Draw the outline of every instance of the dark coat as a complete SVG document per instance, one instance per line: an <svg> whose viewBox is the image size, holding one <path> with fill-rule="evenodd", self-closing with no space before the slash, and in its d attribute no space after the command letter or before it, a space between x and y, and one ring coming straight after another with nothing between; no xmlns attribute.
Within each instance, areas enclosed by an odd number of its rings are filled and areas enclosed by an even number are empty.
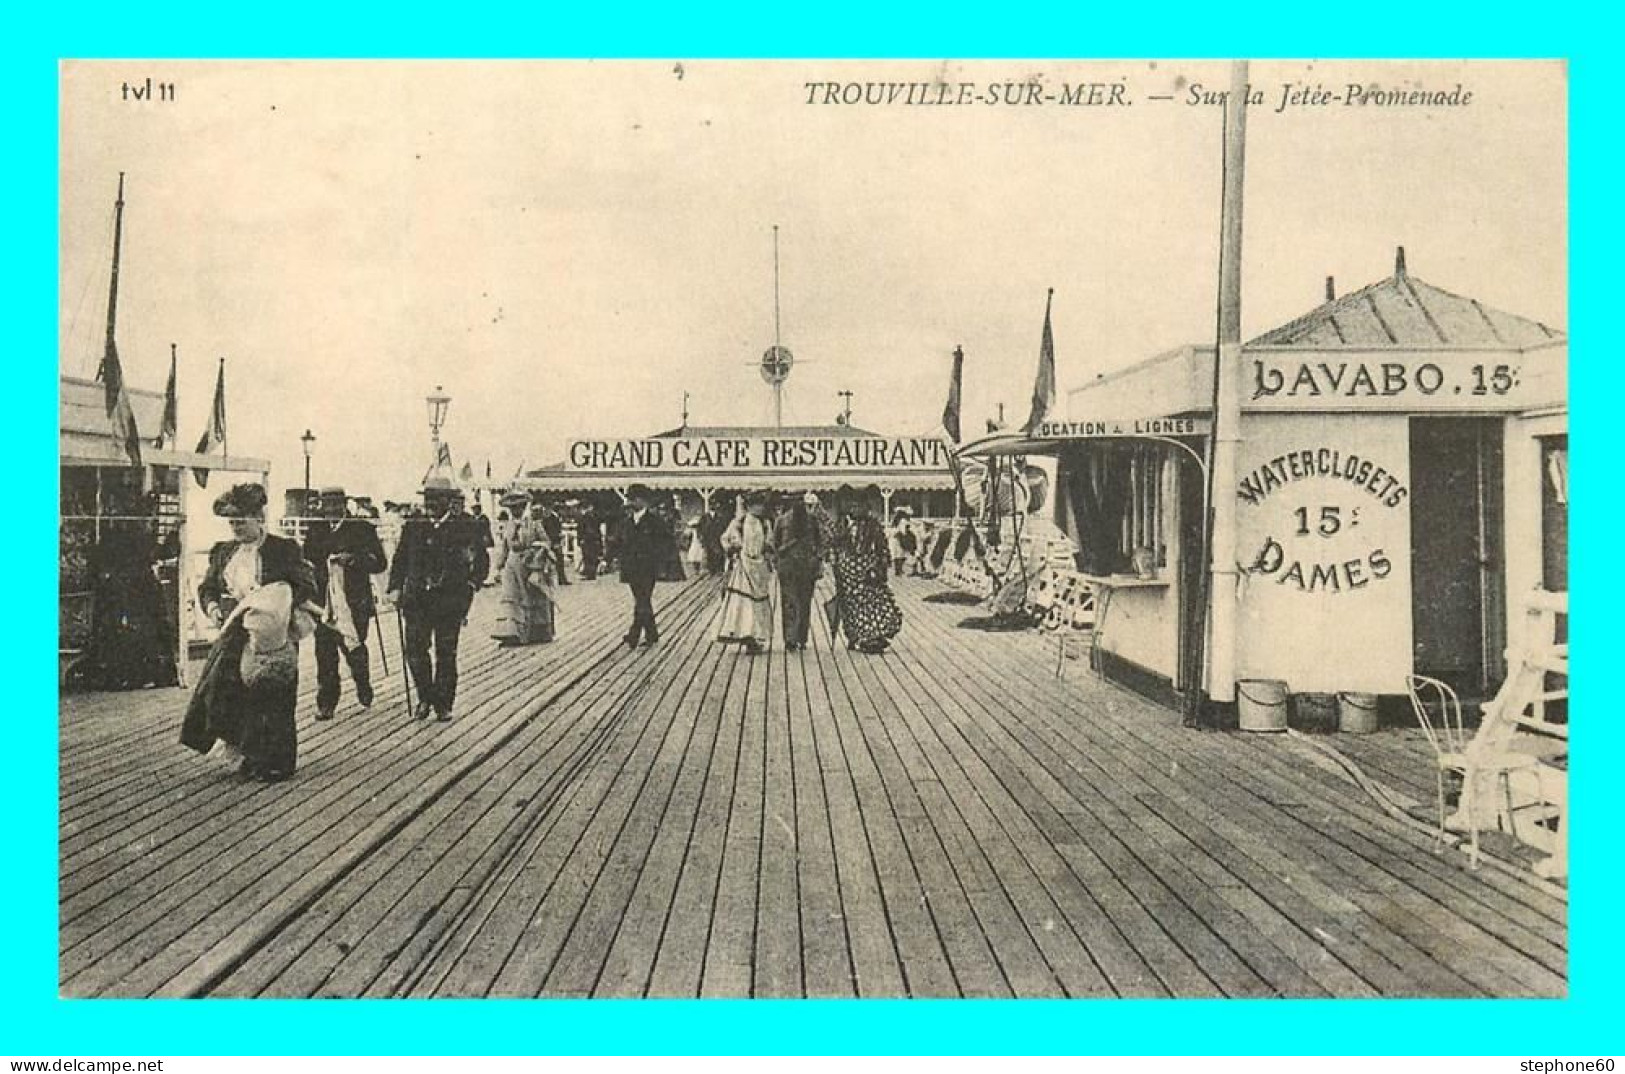
<svg viewBox="0 0 1625 1074"><path fill-rule="evenodd" d="M304 558L299 545L294 540L267 534L261 547L261 584L287 582L292 585L294 606L319 600L314 572ZM223 613L229 614L235 603L227 597L224 579L225 568L239 546L237 541L228 540L216 543L211 550L208 570L198 590L199 604L205 609L216 603L221 604Z"/></svg>
<svg viewBox="0 0 1625 1074"><path fill-rule="evenodd" d="M474 591L488 569L489 557L481 542L479 528L469 515L452 515L437 523L426 518L411 519L404 527L390 572L388 588L399 593L403 609L461 606L466 609Z"/></svg>
<svg viewBox="0 0 1625 1074"><path fill-rule="evenodd" d="M673 539L668 526L654 510L647 510L637 522L629 511L619 526L619 569L621 580L627 583L650 583L660 580L666 569Z"/></svg>
<svg viewBox="0 0 1625 1074"><path fill-rule="evenodd" d="M369 576L383 572L388 564L376 530L369 521L346 517L335 524L326 520L312 521L306 532L304 554L313 570L319 595L318 603L326 604L329 581L328 556L347 553L353 556L352 569L345 574L345 596L357 620L364 620L372 615L375 605L373 591Z"/></svg>
<svg viewBox="0 0 1625 1074"><path fill-rule="evenodd" d="M584 554L594 559L602 558L604 543L601 522L596 513L587 512L578 521L578 542Z"/></svg>
<svg viewBox="0 0 1625 1074"><path fill-rule="evenodd" d="M774 525L774 545L778 569L781 573L798 577L817 576L820 572L824 549L823 540L818 523L809 513L805 519L805 525L798 530L790 512L778 517Z"/></svg>

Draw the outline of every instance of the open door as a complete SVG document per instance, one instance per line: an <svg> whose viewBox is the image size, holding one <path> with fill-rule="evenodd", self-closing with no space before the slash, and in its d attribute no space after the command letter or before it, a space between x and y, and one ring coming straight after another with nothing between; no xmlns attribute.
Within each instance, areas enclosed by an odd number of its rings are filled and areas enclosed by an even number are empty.
<svg viewBox="0 0 1625 1074"><path fill-rule="evenodd" d="M1501 418L1413 418L1410 427L1414 667L1418 673L1443 680L1468 697L1488 697L1505 675L1502 437Z"/></svg>

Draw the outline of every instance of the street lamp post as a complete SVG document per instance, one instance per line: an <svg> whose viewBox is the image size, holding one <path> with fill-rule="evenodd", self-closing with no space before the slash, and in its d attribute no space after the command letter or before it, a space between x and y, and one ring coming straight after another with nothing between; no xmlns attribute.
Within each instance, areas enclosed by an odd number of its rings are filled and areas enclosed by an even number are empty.
<svg viewBox="0 0 1625 1074"><path fill-rule="evenodd" d="M434 391L426 397L429 421L436 462L439 456L440 431L445 422L451 399L449 395L445 394L442 386L437 385Z"/></svg>
<svg viewBox="0 0 1625 1074"><path fill-rule="evenodd" d="M311 482L311 461L313 446L317 439L308 427L300 438L303 448L305 464L304 481L304 486L306 493L306 499L308 504Z"/></svg>

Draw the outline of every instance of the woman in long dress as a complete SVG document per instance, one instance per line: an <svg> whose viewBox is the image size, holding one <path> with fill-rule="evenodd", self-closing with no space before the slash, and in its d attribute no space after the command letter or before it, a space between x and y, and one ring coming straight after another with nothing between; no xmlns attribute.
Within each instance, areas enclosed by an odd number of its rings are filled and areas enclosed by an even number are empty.
<svg viewBox="0 0 1625 1074"><path fill-rule="evenodd" d="M515 510L516 518L500 524L496 567L500 588L500 610L493 636L508 647L550 642L554 639L556 626L555 576L558 562L539 508L533 508L526 518L523 496L503 500Z"/></svg>
<svg viewBox="0 0 1625 1074"><path fill-rule="evenodd" d="M706 572L706 553L701 532L701 519L693 519L686 522L687 545L683 555L687 578L695 578Z"/></svg>
<svg viewBox="0 0 1625 1074"><path fill-rule="evenodd" d="M833 557L839 603L839 626L846 636L849 649L867 653L883 652L902 627L902 614L888 586L889 548L885 529L876 519L865 516L858 518L835 549Z"/></svg>
<svg viewBox="0 0 1625 1074"><path fill-rule="evenodd" d="M770 530L765 519L767 500L764 494L756 492L736 505L736 516L723 535L723 548L732 555L734 561L726 579L718 638L719 642L740 644L751 654L763 652L770 643L772 631L771 585L772 575Z"/></svg>
<svg viewBox="0 0 1625 1074"><path fill-rule="evenodd" d="M316 629L311 613L316 595L314 573L294 541L265 533L266 492L259 485L239 485L221 496L214 505L215 513L230 520L233 538L216 544L210 554L209 569L198 590L199 604L220 630L189 704L181 734L181 743L200 753L208 753L219 740L242 758L241 775L271 783L292 777L297 759L296 705L298 688L298 642Z"/></svg>

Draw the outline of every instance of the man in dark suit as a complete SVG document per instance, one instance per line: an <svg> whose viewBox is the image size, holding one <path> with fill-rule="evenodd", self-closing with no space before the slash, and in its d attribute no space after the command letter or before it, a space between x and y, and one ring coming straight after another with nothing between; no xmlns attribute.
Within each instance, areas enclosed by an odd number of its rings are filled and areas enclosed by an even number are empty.
<svg viewBox="0 0 1625 1074"><path fill-rule="evenodd" d="M445 478L430 478L423 489L424 513L406 522L391 569L388 590L405 618L405 658L418 692L417 718L427 718L432 711L440 721L450 721L457 687L457 649L461 630L480 576L480 566L486 556L476 524L458 509L456 492Z"/></svg>
<svg viewBox="0 0 1625 1074"><path fill-rule="evenodd" d="M561 586L570 584L568 575L563 543L563 519L553 507L538 496L533 498L533 504L541 507L540 520L553 552L557 578L557 584Z"/></svg>
<svg viewBox="0 0 1625 1074"><path fill-rule="evenodd" d="M339 487L322 488L319 503L320 518L308 525L303 554L314 570L319 602L328 608L330 620L336 611L330 585L332 566L342 568L342 598L348 609L358 642L344 652L360 705L370 708L373 698L367 642L375 607L371 576L385 570L387 563L377 532L370 522L348 515L345 490ZM332 719L340 696L339 658L343 636L339 630L319 630L314 638L318 682L316 719Z"/></svg>
<svg viewBox="0 0 1625 1074"><path fill-rule="evenodd" d="M484 513L482 505L476 500L471 509L471 517L477 529L479 535L481 546L485 551L487 567L487 573L478 575L477 582L481 588L487 583L490 551L495 545L493 529L491 521Z"/></svg>
<svg viewBox="0 0 1625 1074"><path fill-rule="evenodd" d="M623 639L629 647L636 647L642 635L644 648L657 644L659 635L652 603L652 591L666 564L671 536L669 528L650 510L650 496L646 487L635 485L627 492L628 512L620 527L619 566L621 579L631 588L634 606L631 627Z"/></svg>

